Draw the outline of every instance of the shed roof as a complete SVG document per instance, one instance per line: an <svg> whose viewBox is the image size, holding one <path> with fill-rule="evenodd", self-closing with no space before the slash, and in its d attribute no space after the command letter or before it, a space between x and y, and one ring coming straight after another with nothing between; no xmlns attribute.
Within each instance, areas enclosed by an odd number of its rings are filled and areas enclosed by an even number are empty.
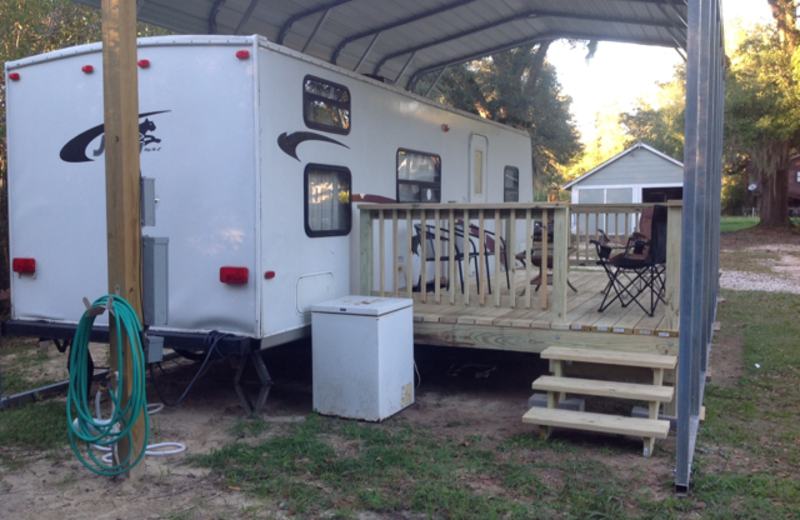
<svg viewBox="0 0 800 520"><path fill-rule="evenodd" d="M646 150L665 160L670 162L682 168L684 167L683 163L669 156L642 142L637 142L636 144L627 149L565 185L562 189L567 190L576 184L581 182L587 178L602 170L638 149Z"/></svg>
<svg viewBox="0 0 800 520"><path fill-rule="evenodd" d="M427 73L530 43L547 39L568 38L626 42L686 49L688 0L293 0L137 0L139 20L187 34L259 34L275 42L352 70L386 77L407 88L413 88L419 78ZM101 0L72 0L79 3L100 7Z"/></svg>

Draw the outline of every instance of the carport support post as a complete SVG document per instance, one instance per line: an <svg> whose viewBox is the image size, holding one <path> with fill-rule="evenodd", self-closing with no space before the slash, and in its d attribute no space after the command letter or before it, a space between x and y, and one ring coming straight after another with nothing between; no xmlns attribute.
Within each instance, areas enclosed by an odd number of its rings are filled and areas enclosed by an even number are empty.
<svg viewBox="0 0 800 520"><path fill-rule="evenodd" d="M141 299L141 233L139 207L140 190L137 57L136 28L136 0L102 0L103 64L106 179L106 192L109 293L124 297L142 320ZM135 461L144 448L145 430L145 416L140 414L132 428L132 444L125 439L118 443L119 458L123 461L130 452L130 461ZM130 346L125 338L122 346L124 370L121 393L122 407L126 406L131 394L133 378L133 364ZM120 361L116 355L116 333L113 320L110 316L111 372L118 370ZM140 480L145 474L145 465L143 460L127 474L132 480Z"/></svg>

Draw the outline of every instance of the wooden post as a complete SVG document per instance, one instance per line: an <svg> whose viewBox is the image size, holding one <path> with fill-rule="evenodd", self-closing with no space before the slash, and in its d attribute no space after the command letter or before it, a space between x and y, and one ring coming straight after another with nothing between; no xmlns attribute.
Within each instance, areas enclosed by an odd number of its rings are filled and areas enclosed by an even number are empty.
<svg viewBox="0 0 800 520"><path fill-rule="evenodd" d="M552 307L553 323L565 324L567 315L567 286L569 234L569 206L554 209L553 275L553 298ZM547 258L543 256L543 264Z"/></svg>
<svg viewBox="0 0 800 520"><path fill-rule="evenodd" d="M374 282L373 277L374 253L373 249L374 245L373 236L373 222L370 210L360 209L360 216L360 294L363 296L371 296Z"/></svg>
<svg viewBox="0 0 800 520"><path fill-rule="evenodd" d="M666 329L672 331L679 331L679 319L681 254L682 210L682 201L678 200L668 201L667 240L666 285L665 299L667 306L665 320Z"/></svg>
<svg viewBox="0 0 800 520"><path fill-rule="evenodd" d="M142 320L140 271L141 265L140 185L136 21L136 2L132 0L102 0L104 103L108 271L109 293L124 297ZM113 320L110 316L111 372L118 371L120 362L124 363L123 384L121 391L121 406L126 407L132 393L133 365L131 347L126 338L122 347L123 360L117 358L116 331ZM129 454L131 463L136 460L144 448L145 431L145 418L142 412L137 418L127 417L134 422L130 443L126 438L118 443L119 460L124 460ZM126 475L135 480L139 480L145 475L145 465L143 460Z"/></svg>

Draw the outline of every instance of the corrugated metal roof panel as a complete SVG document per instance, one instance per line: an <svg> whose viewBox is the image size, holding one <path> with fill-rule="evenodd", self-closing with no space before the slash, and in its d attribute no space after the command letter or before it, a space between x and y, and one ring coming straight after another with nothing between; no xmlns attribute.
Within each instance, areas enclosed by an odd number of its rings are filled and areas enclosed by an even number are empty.
<svg viewBox="0 0 800 520"><path fill-rule="evenodd" d="M352 70L369 47L377 30L384 29L359 70L371 73L378 67L381 75L394 79L407 63L414 49L418 49L403 78L404 83L423 72L545 38L568 38L606 40L665 46L685 46L687 7L684 0L502 0L144 0L139 13L140 20L186 34L233 34L239 27L239 34L259 34L276 43L285 34L282 44L296 50L306 49L306 53ZM72 0L99 7L101 0ZM309 45L309 39L324 16L324 20Z"/></svg>

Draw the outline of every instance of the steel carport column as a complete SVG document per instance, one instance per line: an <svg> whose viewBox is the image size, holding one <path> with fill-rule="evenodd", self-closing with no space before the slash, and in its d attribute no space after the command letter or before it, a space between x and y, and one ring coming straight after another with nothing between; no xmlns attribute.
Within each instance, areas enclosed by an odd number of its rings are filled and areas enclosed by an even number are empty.
<svg viewBox="0 0 800 520"><path fill-rule="evenodd" d="M719 0L689 0L688 17L684 193L684 205L680 308L680 327L677 406L678 420L676 466L676 492L688 493L692 462L697 433L710 345L716 313L718 282L722 125L724 91L722 34Z"/></svg>

